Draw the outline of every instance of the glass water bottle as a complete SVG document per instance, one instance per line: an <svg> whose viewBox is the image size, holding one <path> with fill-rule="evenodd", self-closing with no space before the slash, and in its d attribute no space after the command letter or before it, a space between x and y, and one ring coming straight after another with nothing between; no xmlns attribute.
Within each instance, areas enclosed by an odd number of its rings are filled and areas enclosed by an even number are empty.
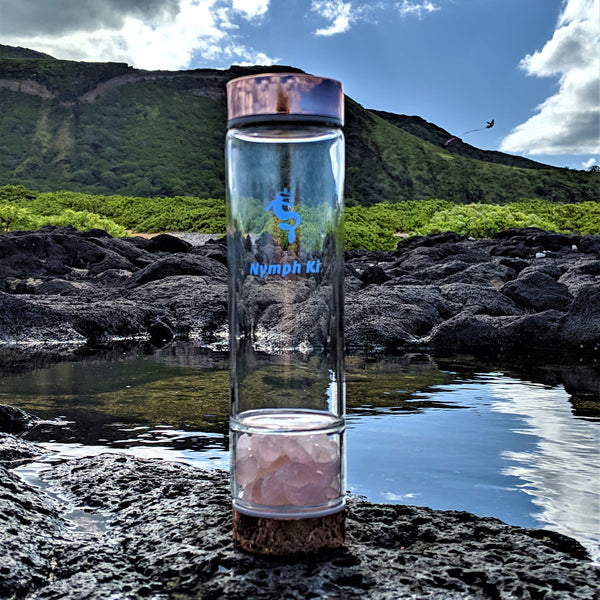
<svg viewBox="0 0 600 600"><path fill-rule="evenodd" d="M275 519L298 519L336 514L345 507L345 392L343 350L343 191L344 173L343 92L339 81L298 73L249 75L227 83L228 127L226 143L231 399L230 441L231 445L231 481L234 510L245 515Z"/></svg>

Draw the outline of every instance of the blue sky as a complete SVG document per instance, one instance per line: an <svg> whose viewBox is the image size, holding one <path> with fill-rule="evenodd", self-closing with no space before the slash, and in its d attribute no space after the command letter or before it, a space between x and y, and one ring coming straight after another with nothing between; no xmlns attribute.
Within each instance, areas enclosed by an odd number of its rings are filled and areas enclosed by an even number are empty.
<svg viewBox="0 0 600 600"><path fill-rule="evenodd" d="M600 0L398 0L366 2L359 0L81 0L0 0L0 43L33 48L67 60L123 61L143 69L227 68L230 64L283 64L342 80L347 94L364 106L401 114L418 115L457 136L494 118L495 127L467 135L462 139L478 147L527 156L544 163L581 169L600 162Z"/></svg>

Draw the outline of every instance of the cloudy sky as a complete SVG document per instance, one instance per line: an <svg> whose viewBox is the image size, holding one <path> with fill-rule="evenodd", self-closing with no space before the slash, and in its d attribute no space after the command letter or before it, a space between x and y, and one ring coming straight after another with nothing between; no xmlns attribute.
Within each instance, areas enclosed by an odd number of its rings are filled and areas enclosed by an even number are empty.
<svg viewBox="0 0 600 600"><path fill-rule="evenodd" d="M458 136L495 118L495 127L464 136L465 141L479 147L523 155L545 163L579 169L600 163L600 0L129 0L0 0L0 43L31 48L65 59L97 61L122 61L143 69L227 68L230 64L284 64L343 81L346 93L366 107L423 117Z"/></svg>

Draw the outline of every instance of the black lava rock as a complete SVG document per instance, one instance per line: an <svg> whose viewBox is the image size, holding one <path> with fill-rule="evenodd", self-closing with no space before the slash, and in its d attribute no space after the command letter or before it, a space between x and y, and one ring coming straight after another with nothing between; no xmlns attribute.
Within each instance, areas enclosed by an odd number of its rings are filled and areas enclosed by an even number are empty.
<svg viewBox="0 0 600 600"><path fill-rule="evenodd" d="M108 454L90 458L72 460L43 472L43 478L55 501L41 489L29 486L9 471L0 468L0 483L4 492L0 497L0 596L7 598L52 598L57 600L121 598L188 599L196 598L261 599L301 598L390 599L407 598L456 600L498 598L573 600L594 598L600 583L599 569L591 564L584 548L577 541L555 532L511 527L498 520L456 511L439 511L414 506L374 504L351 498L347 506L345 547L322 554L273 559L258 557L238 550L233 546L230 492L227 472L201 470L187 465Z"/></svg>
<svg viewBox="0 0 600 600"><path fill-rule="evenodd" d="M15 434L22 433L34 425L37 420L37 418L18 408L0 404L0 432Z"/></svg>
<svg viewBox="0 0 600 600"><path fill-rule="evenodd" d="M348 349L435 350L439 352L480 351L530 351L535 345L597 353L600 349L600 244L598 236L555 234L532 228L508 230L489 239L474 240L451 234L407 238L393 252L348 251L345 268L346 336ZM173 339L191 338L222 347L227 344L227 260L224 242L215 240L197 247L168 234L148 240L142 238L116 239L96 230L82 234L70 228L47 227L33 232L13 232L0 234L0 343L43 344L68 341L81 344L108 341L117 338L145 338L159 345ZM268 346L293 344L317 347L325 343L320 302L307 300L307 283L296 285L295 296L303 309L287 330L280 329L280 341L270 327L281 312L281 289L266 280L261 280L263 299L251 305L252 329L268 339ZM264 238L261 248L267 252L269 240Z"/></svg>

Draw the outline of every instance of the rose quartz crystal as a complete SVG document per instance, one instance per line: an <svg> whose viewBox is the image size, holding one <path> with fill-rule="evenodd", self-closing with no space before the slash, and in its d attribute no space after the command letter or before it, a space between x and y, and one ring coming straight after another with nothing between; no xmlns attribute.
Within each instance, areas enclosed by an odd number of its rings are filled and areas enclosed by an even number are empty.
<svg viewBox="0 0 600 600"><path fill-rule="evenodd" d="M339 478L340 460L339 444L336 439L325 434L303 435L243 434L237 439L236 450L236 471L237 481L240 488L239 497L254 503L273 506L291 505L306 506L324 503L340 495L340 482Z"/></svg>

